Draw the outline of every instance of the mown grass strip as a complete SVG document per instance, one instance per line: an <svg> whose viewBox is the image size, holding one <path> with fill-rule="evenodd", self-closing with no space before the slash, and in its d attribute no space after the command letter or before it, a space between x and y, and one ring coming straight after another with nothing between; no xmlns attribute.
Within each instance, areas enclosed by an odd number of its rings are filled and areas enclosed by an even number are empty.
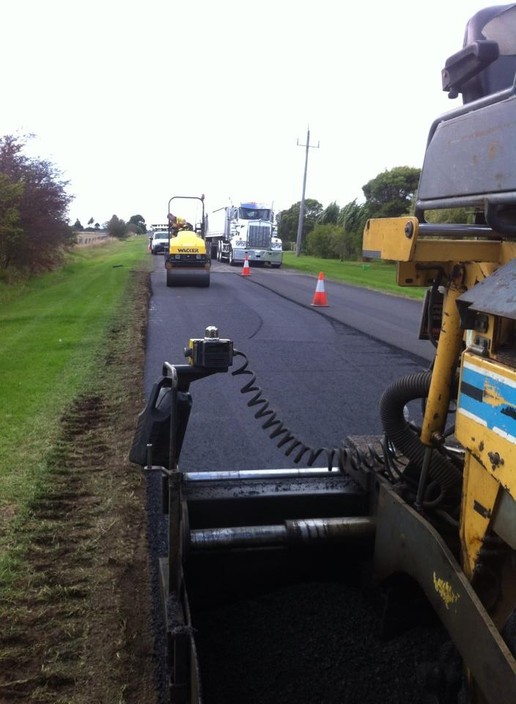
<svg viewBox="0 0 516 704"><path fill-rule="evenodd" d="M58 434L61 414L74 398L88 390L95 378L97 360L115 310L121 302L133 269L152 266L144 238L136 237L126 241L113 241L103 246L76 250L60 270L31 280L10 293L9 302L4 302L0 310L0 395L2 406L0 419L0 577L3 569L9 569L9 524L14 517L23 513L29 503L37 495L45 474L46 457Z"/></svg>
<svg viewBox="0 0 516 704"><path fill-rule="evenodd" d="M0 700L81 704L93 701L148 704L155 702L152 651L149 574L146 535L145 484L142 476L129 461L128 450L134 437L135 411L143 406L143 371L147 316L150 293L148 266L139 262L130 269L130 276L116 303L96 351L93 374L86 378L79 394L60 413L57 438L48 451L36 476L40 484L35 496L24 504L26 511L12 518L7 535L11 540L11 550L3 555L0 577Z"/></svg>
<svg viewBox="0 0 516 704"><path fill-rule="evenodd" d="M373 289L411 298L422 299L426 289L418 287L400 287L396 282L396 265L390 262L378 261L365 262L343 261L332 259L325 259L304 255L297 257L294 252L284 252L284 266L317 276L320 271L324 273L325 278L349 284Z"/></svg>

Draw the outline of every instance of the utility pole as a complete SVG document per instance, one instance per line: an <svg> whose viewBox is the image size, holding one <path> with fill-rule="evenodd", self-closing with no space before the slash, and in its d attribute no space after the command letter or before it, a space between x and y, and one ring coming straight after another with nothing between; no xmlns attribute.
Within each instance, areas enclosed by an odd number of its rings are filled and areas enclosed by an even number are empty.
<svg viewBox="0 0 516 704"><path fill-rule="evenodd" d="M303 227L305 204L305 198L306 184L308 161L308 155L310 146L310 130L308 126L307 132L306 145L301 145L298 138L297 145L306 147L304 172L302 194L300 205L296 245L296 257L300 256L301 250L302 231ZM320 143L318 141L317 147L311 147L314 148L319 148Z"/></svg>

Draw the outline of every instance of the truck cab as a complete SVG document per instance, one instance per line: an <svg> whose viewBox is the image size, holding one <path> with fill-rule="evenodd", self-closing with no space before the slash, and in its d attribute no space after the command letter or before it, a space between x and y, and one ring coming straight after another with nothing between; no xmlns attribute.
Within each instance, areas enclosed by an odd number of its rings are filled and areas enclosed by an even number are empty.
<svg viewBox="0 0 516 704"><path fill-rule="evenodd" d="M274 214L272 209L264 204L253 202L243 202L238 206L228 206L213 212L212 217L213 226L209 226L209 233L214 239L218 238L217 257L218 261L226 261L231 265L242 265L246 259L252 264L268 265L278 269L282 263L282 241L277 235L274 223Z"/></svg>

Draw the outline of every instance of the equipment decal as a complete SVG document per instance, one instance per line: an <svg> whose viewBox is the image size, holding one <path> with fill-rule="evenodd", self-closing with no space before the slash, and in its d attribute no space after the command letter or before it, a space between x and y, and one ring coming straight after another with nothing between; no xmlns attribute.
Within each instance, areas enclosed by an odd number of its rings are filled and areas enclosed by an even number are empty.
<svg viewBox="0 0 516 704"><path fill-rule="evenodd" d="M471 363L465 362L460 390L459 406L458 412L472 419L512 442L516 440L516 383L509 378L489 371Z"/></svg>
<svg viewBox="0 0 516 704"><path fill-rule="evenodd" d="M434 571L433 578L434 588L444 603L447 609L449 609L450 604L456 603L459 599L461 595L454 593L453 589L450 583L438 577Z"/></svg>

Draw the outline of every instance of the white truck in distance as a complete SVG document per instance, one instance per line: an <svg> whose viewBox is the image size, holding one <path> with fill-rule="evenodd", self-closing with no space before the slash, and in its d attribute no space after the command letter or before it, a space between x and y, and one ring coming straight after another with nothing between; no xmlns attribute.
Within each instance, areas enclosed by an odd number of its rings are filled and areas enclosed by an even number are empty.
<svg viewBox="0 0 516 704"><path fill-rule="evenodd" d="M261 203L249 202L244 202L237 206L226 206L213 211L207 218L206 240L211 241L213 249L217 244L216 257L218 261L226 261L231 265L243 264L247 256L250 263L257 264L267 264L277 269L281 266L283 257L282 242L277 236L272 209Z"/></svg>

